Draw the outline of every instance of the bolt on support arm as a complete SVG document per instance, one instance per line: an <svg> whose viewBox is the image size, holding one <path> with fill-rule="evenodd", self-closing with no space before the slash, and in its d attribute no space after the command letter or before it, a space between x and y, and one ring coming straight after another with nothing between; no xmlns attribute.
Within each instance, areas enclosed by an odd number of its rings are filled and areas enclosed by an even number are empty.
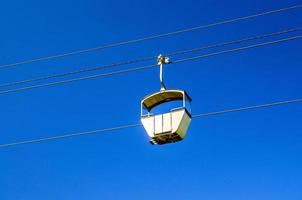
<svg viewBox="0 0 302 200"><path fill-rule="evenodd" d="M172 62L169 61L169 58L164 56L160 54L157 59L157 63L160 67L160 81L161 87L160 91L162 91L166 90L166 87L163 80L163 66L164 64L168 64Z"/></svg>

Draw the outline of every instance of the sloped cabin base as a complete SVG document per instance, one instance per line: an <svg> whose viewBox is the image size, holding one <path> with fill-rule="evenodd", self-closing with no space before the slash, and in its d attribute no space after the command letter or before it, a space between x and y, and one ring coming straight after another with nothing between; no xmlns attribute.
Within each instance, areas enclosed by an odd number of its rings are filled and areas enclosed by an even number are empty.
<svg viewBox="0 0 302 200"><path fill-rule="evenodd" d="M143 116L141 119L141 121L148 134L150 138L150 143L153 144L163 144L176 142L182 140L185 136L191 121L191 116L184 107L179 109L177 109L170 111L172 112L157 115L153 115Z"/></svg>

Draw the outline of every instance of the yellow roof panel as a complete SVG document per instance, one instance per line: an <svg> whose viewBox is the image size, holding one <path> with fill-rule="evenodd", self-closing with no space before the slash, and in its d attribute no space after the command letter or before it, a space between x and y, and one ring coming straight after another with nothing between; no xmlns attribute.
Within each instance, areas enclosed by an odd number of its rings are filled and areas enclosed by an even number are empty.
<svg viewBox="0 0 302 200"><path fill-rule="evenodd" d="M190 102L191 100L191 98L184 92L186 91L178 90L165 90L153 94L146 97L142 100L142 104L144 105L147 110L151 110L154 107L160 104L171 101L178 100L183 100L185 96L187 97Z"/></svg>

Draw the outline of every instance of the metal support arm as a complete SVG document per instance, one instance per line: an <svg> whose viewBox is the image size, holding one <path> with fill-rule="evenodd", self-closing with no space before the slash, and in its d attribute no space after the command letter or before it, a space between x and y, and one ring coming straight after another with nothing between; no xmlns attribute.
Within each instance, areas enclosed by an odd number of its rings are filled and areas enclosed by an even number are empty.
<svg viewBox="0 0 302 200"><path fill-rule="evenodd" d="M169 58L164 56L160 54L158 57L157 62L160 67L160 79L161 89L159 90L163 91L166 90L166 87L164 83L163 76L163 68L164 64L168 64L170 63Z"/></svg>

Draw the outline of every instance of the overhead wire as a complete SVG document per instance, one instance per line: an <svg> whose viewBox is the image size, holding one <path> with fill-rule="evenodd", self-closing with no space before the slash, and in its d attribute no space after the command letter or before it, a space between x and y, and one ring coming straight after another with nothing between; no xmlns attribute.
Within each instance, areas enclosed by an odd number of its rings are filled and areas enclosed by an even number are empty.
<svg viewBox="0 0 302 200"><path fill-rule="evenodd" d="M179 34L198 30L205 29L217 26L222 25L228 24L258 17L263 16L289 11L295 9L301 8L302 4L298 4L296 5L290 6L279 9L272 10L270 11L262 12L251 15L235 18L230 19L203 25L193 27L170 32L166 33L153 35L136 39L120 42L107 45L104 45L91 48L74 51L69 52L55 55L38 58L29 60L26 60L14 63L0 65L0 69L14 67L19 65L28 64L40 61L44 61L54 59L80 54L91 52L104 49L116 47L131 44L137 43L141 42L170 36Z"/></svg>
<svg viewBox="0 0 302 200"><path fill-rule="evenodd" d="M125 129L138 127L142 126L142 125L138 123L136 124L129 124L117 126L109 128L86 131L81 132L62 135L32 139L33 140L27 140L10 143L0 144L0 148L14 147L15 146L28 144L44 142L49 141L62 139L75 137L79 136L95 134L121 130ZM230 113L238 112L257 109L264 108L266 108L278 106L291 104L302 103L302 98L298 98L300 99L293 99L284 101L280 101L266 104L258 104L260 105L242 107L231 109L227 109L219 111L211 112L200 114L196 114L191 117L194 118L203 118L207 117L220 115Z"/></svg>
<svg viewBox="0 0 302 200"><path fill-rule="evenodd" d="M151 56L143 58L137 59L106 65L83 69L70 71L68 72L51 75L39 77L12 82L11 82L0 84L0 88L4 87L15 86L21 84L29 83L39 81L68 76L72 75L85 73L95 71L126 65L133 64L141 62L155 60L157 56ZM165 54L167 56L172 56L189 53L199 51L215 48L219 47L223 47L228 45L237 44L245 42L254 40L261 39L274 36L281 35L294 32L301 31L302 29L301 27L298 27L271 33L249 37L236 40L229 41L210 45L195 48L187 50L179 51L171 53Z"/></svg>
<svg viewBox="0 0 302 200"><path fill-rule="evenodd" d="M195 60L203 58L206 58L218 55L231 53L234 52L250 49L259 47L269 45L275 44L283 42L291 41L292 40L301 39L302 37L302 35L298 35L298 36L291 37L283 39L281 39L273 41L261 43L253 45L251 45L243 47L236 48L228 50L220 51L215 53L211 53L209 54L203 55L187 58L182 59L174 61L173 64L178 63Z"/></svg>
<svg viewBox="0 0 302 200"><path fill-rule="evenodd" d="M55 136L43 138L39 138L31 140L21 141L13 143L3 144L0 145L0 148L9 147L18 145L34 143L47 141L51 140L55 140L67 138L79 136L84 135L99 133L104 132L115 131L124 129L128 128L132 128L140 126L140 124L130 124L128 125L123 125L110 128L100 129L90 131L86 131L77 133L73 133L69 134Z"/></svg>
<svg viewBox="0 0 302 200"><path fill-rule="evenodd" d="M155 58L153 57L147 57L145 58L144 58L132 60L116 63L106 65L83 69L70 71L68 72L57 74L40 77L32 78L33 79L28 79L12 82L11 82L0 84L0 88L5 87L13 86L21 84L28 83L45 80L62 77L84 73L101 70L110 68L115 67L126 65L133 64L141 62L153 60Z"/></svg>
<svg viewBox="0 0 302 200"><path fill-rule="evenodd" d="M0 95L5 94L16 92L33 89L51 86L59 85L84 80L92 79L100 77L104 77L108 76L121 74L138 71L149 69L153 67L157 66L157 64L152 64L154 65L148 65L141 67L132 68L123 70L116 71L93 75L82 77L65 80L53 82L42 84L35 85L24 87L13 89L2 91L0 91Z"/></svg>
<svg viewBox="0 0 302 200"><path fill-rule="evenodd" d="M191 116L194 118L198 118L211 116L224 114L227 113L231 113L243 111L257 109L261 108L265 108L277 106L289 104L298 103L302 103L302 98L300 99L294 99L290 100L282 101L272 103L257 105L253 106L239 107L241 108L228 109L220 111L212 112L202 114L198 114Z"/></svg>
<svg viewBox="0 0 302 200"><path fill-rule="evenodd" d="M173 56L188 53L210 49L220 47L222 47L235 44L239 44L244 42L256 40L274 36L281 35L289 33L301 31L302 29L301 27L296 27L298 28L293 28L285 30L274 32L266 34L253 36L251 37L243 38L238 40L234 40L220 43L206 46L200 47L195 48L187 50L175 52L167 54L166 56Z"/></svg>
<svg viewBox="0 0 302 200"><path fill-rule="evenodd" d="M47 83L17 88L8 90L0 91L0 95L16 92L28 90L38 88L63 84L79 81L83 80L92 79L100 77L104 77L114 75L127 73L131 72L144 70L152 68L158 66L157 64L152 64L154 65L148 65L141 67L132 68L116 71L98 74L87 76L76 78L66 80ZM171 63L172 64L195 60L207 58L219 55L221 55L244 50L251 49L264 46L269 45L300 39L302 38L302 35L297 35L299 36L295 36L268 42L259 43L254 45L251 45L243 47L235 48L231 49L208 54L201 55L187 58L176 60Z"/></svg>

